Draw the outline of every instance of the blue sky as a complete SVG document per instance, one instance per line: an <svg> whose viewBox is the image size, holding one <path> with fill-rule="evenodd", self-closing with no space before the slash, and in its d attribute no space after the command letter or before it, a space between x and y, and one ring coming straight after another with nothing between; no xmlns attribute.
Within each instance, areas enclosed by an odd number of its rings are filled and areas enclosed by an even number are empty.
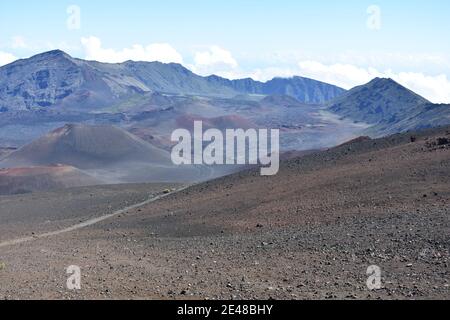
<svg viewBox="0 0 450 320"><path fill-rule="evenodd" d="M389 76L436 102L450 102L450 41L448 41L450 2L446 0L382 0L376 1L354 0L320 0L316 1L286 0L170 0L160 1L138 0L75 0L71 1L39 0L1 0L0 5L0 64L52 49L59 48L76 57L111 62L126 60L159 60L165 62L179 62L200 74L214 73L232 78L249 76L263 81L276 76L302 75L333 83L348 88L365 82L376 76Z"/></svg>

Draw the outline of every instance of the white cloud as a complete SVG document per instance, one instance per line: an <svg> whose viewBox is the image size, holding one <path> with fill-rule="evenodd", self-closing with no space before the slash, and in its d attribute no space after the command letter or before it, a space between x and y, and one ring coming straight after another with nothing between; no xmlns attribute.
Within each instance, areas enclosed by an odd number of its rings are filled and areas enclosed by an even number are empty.
<svg viewBox="0 0 450 320"><path fill-rule="evenodd" d="M266 67L268 68L258 69L257 69L251 72L249 76L250 77L255 80L265 82L271 80L276 77L289 78L298 75L298 70L291 68Z"/></svg>
<svg viewBox="0 0 450 320"><path fill-rule="evenodd" d="M338 64L326 65L316 61L312 61L303 61L299 63L299 71L302 76L308 77L330 83L338 85L346 89L349 89L357 85L363 84L368 82L375 77L380 77L384 76L374 68L362 68L349 64Z"/></svg>
<svg viewBox="0 0 450 320"><path fill-rule="evenodd" d="M450 103L450 82L446 75L443 74L435 76L428 76L421 73L403 72L392 76L393 79L404 85L410 89L423 96L429 100L436 103Z"/></svg>
<svg viewBox="0 0 450 320"><path fill-rule="evenodd" d="M394 68L399 72L406 69L415 72L422 72L426 70L433 73L446 72L450 71L450 54L438 54L429 52L419 53L382 52L368 53L346 52L336 55L322 58L312 57L298 59L295 61L312 60L316 60L325 63L337 63L350 64L362 67L367 66L371 66L379 70Z"/></svg>
<svg viewBox="0 0 450 320"><path fill-rule="evenodd" d="M365 67L360 65L370 65L368 58L354 59L355 63L335 63L327 64L313 60L301 60L297 65L286 63L281 67L269 67L243 70L230 52L219 47L213 46L207 50L195 53L194 58L195 64L187 66L194 72L203 75L215 74L230 79L238 79L250 77L255 80L262 81L267 81L277 77L284 77L301 76L310 78L339 86L346 89L350 89L356 86L364 84L377 77L391 78L399 83L431 101L437 103L450 103L450 81L445 74L430 75L415 71L411 72L404 72L372 67ZM402 68L433 63L441 63L448 61L443 57L424 55L414 55L397 55L385 56L388 60L407 61ZM411 68L416 70L419 68Z"/></svg>
<svg viewBox="0 0 450 320"><path fill-rule="evenodd" d="M308 77L340 86L344 88L349 89L355 86L364 84L376 77L382 77L391 78L401 84L426 98L431 101L437 103L450 103L450 82L446 75L442 74L433 76L424 74L419 72L394 72L389 69L384 71L380 71L374 68L367 68L359 67L349 64L336 64L326 65L316 61L303 61L299 63L299 74Z"/></svg>
<svg viewBox="0 0 450 320"><path fill-rule="evenodd" d="M234 68L238 65L236 61L230 52L217 46L211 46L208 51L198 52L195 55L195 61L196 65L201 66L208 66L220 64L224 64Z"/></svg>
<svg viewBox="0 0 450 320"><path fill-rule="evenodd" d="M166 43L156 43L145 46L138 44L134 45L130 48L126 48L119 50L103 48L101 41L99 38L91 36L92 37L82 38L81 42L85 51L86 59L112 63L124 62L128 60L141 61L159 61L165 63L169 63L173 62L178 63L183 63L182 57L173 47Z"/></svg>
<svg viewBox="0 0 450 320"><path fill-rule="evenodd" d="M2 66L10 63L16 60L18 59L13 55L9 53L3 52L0 51L0 66Z"/></svg>
<svg viewBox="0 0 450 320"><path fill-rule="evenodd" d="M376 77L389 77L433 102L438 103L450 103L450 81L446 74L429 75L418 71L419 66L448 63L445 57L426 55L404 55L394 54L390 56L376 57L369 57L357 59L355 55L341 57L346 62L326 64L315 60L302 60L296 65L292 66L286 62L284 67L269 67L243 70L233 56L231 52L218 46L211 46L203 50L194 53L194 63L187 66L194 72L201 75L209 75L214 74L231 79L250 77L260 81L267 81L277 77L291 77L297 75L314 79L337 85L346 89L367 83ZM183 63L182 57L174 48L167 44L152 44L147 46L137 45L119 51L112 49L103 48L100 38L92 37L82 39L82 44L86 53L86 58L106 62L121 62L129 60L172 62ZM414 66L413 72L402 72L389 69L383 69L382 62L391 61L403 61L406 65L399 65L403 68ZM361 65L378 65L378 68L366 67ZM370 63L366 59L373 60L378 63Z"/></svg>
<svg viewBox="0 0 450 320"><path fill-rule="evenodd" d="M202 75L209 75L214 74L224 76L228 75L233 74L237 71L238 65L237 61L235 60L230 52L218 46L211 46L205 51L196 52L194 55L194 65L188 66L195 72Z"/></svg>

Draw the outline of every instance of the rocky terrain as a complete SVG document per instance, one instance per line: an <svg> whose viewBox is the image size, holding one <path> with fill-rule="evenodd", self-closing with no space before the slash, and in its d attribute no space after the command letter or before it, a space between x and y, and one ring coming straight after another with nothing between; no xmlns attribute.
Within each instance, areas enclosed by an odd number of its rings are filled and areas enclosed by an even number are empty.
<svg viewBox="0 0 450 320"><path fill-rule="evenodd" d="M90 188L82 192L69 190L52 193L0 197L2 227L9 231L0 240L0 298L112 299L116 298L139 299L219 299L269 299L449 299L450 191L450 127L397 135L379 139L361 138L334 148L284 160L278 176L262 177L254 169L176 191L152 202L128 209L110 218L88 226L46 237L39 236L46 232L53 232L92 217L104 215L121 206L121 202L135 203L164 190L147 185L123 186L110 189ZM74 292L65 288L67 276L65 269L70 265L79 265L82 271L82 290ZM366 287L367 267L376 264L382 271L382 287L372 292ZM85 198L86 210L80 218L66 198L76 196ZM34 238L21 243L10 242L34 234ZM46 222L37 224L25 217L35 217ZM24 221L17 228L14 219ZM17 218L12 212L20 212L22 216ZM110 200L112 208L104 207Z"/></svg>

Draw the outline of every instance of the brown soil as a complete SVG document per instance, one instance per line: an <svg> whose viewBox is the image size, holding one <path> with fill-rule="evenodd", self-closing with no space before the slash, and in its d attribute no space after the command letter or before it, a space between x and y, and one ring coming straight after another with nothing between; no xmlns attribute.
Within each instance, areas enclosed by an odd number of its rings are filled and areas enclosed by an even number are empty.
<svg viewBox="0 0 450 320"><path fill-rule="evenodd" d="M0 298L27 298L88 299L92 298L171 299L195 298L200 299L230 298L235 299L367 299L450 299L449 284L450 204L450 145L437 143L450 136L446 128L414 133L414 140L409 133L376 140L360 139L333 149L283 161L279 174L273 177L261 177L258 170L245 172L198 185L124 214L83 229L14 246L0 247L0 261L6 265L0 272ZM82 291L67 291L65 268L70 265L79 265L82 271ZM382 269L382 289L368 291L366 269L372 264ZM58 201L49 199L48 204L56 205Z"/></svg>

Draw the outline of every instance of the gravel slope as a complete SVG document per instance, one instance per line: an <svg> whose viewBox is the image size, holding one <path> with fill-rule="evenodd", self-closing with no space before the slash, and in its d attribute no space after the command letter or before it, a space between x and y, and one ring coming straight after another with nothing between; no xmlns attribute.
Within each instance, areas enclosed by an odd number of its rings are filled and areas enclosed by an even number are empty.
<svg viewBox="0 0 450 320"><path fill-rule="evenodd" d="M257 171L245 172L198 185L122 215L75 232L16 246L0 248L0 260L6 265L0 272L0 298L109 299L115 298L138 299L231 298L320 299L449 299L450 189L450 130L445 128L424 133L399 135L379 140L360 139L330 150L283 162L281 172L276 177L260 177ZM74 292L65 289L66 278L65 267L75 264L82 269L82 291ZM378 265L382 272L382 289L375 291L368 291L366 270L369 265Z"/></svg>

